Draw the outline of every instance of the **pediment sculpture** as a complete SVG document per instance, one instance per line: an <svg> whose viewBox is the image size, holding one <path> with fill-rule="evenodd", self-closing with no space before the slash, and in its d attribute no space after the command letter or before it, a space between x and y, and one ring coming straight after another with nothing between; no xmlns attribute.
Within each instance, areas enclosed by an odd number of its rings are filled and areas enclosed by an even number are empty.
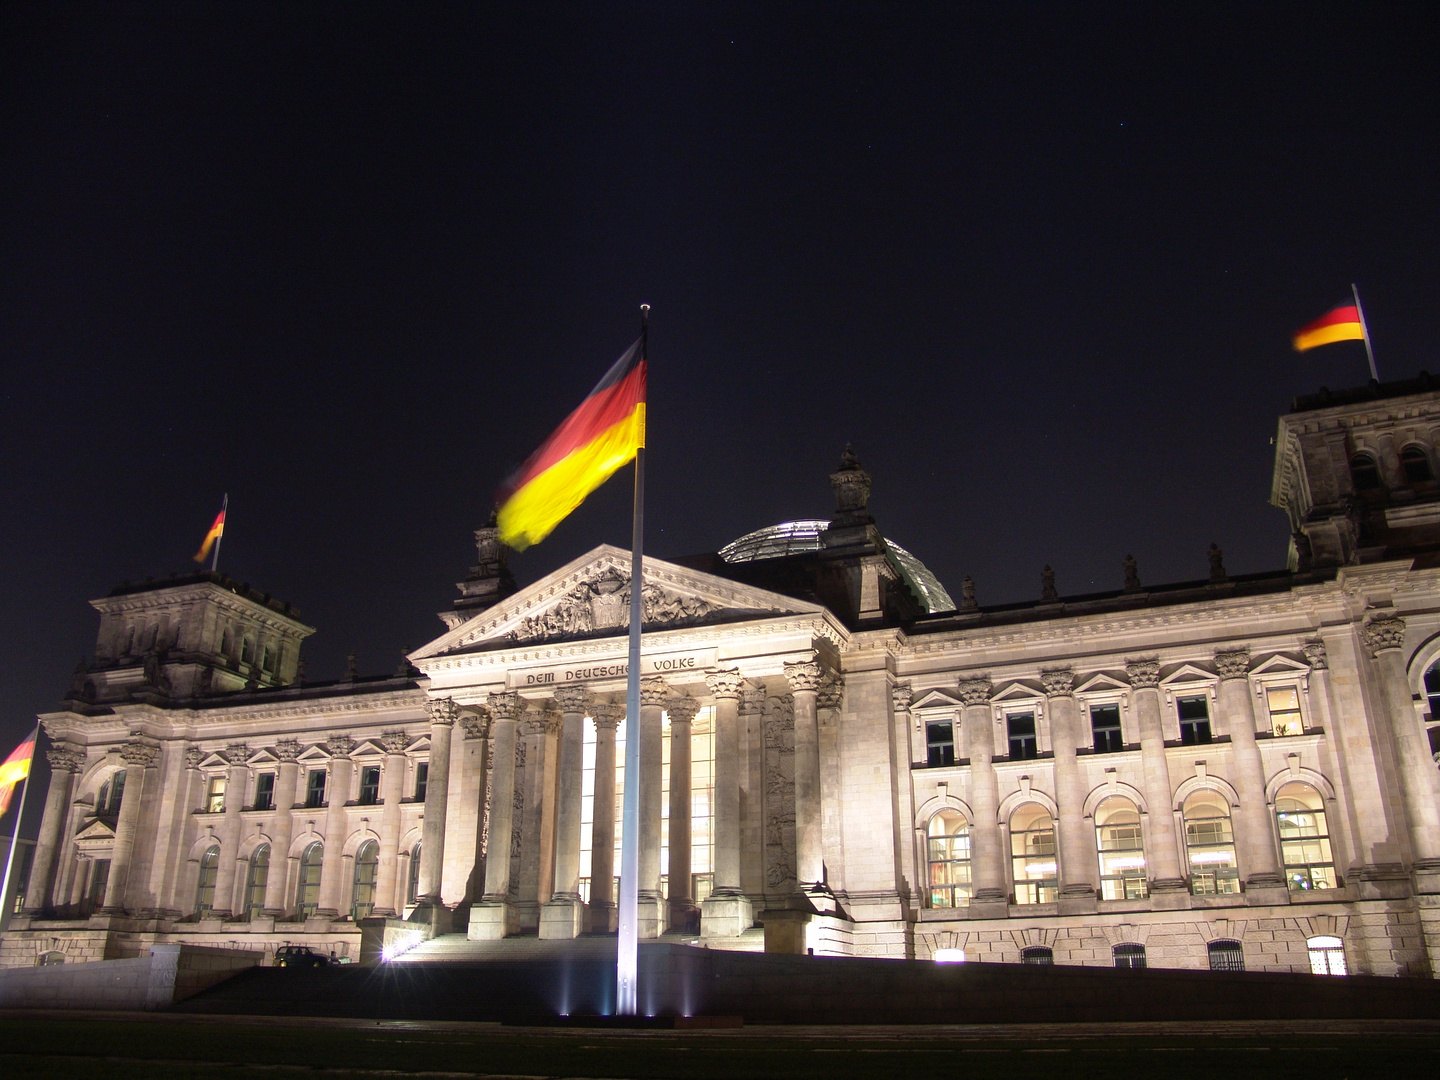
<svg viewBox="0 0 1440 1080"><path fill-rule="evenodd" d="M630 599L629 593L630 575L612 567L577 586L543 612L523 619L508 636L518 641L580 636L628 626ZM717 605L701 598L680 595L650 583L642 585L643 626L666 626L698 622L719 610Z"/></svg>

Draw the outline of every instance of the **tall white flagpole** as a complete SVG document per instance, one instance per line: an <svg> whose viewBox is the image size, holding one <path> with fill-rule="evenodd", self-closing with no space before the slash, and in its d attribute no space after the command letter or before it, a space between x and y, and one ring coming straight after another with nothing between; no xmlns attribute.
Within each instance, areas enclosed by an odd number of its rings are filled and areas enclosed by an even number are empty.
<svg viewBox="0 0 1440 1080"><path fill-rule="evenodd" d="M1357 285L1352 282L1352 293L1362 329L1362 333L1372 378L1378 383L1379 379L1368 330L1360 300Z"/></svg>
<svg viewBox="0 0 1440 1080"><path fill-rule="evenodd" d="M643 610L642 596L645 440L642 433L641 445L636 452L633 520L625 733L626 741L622 819L621 875L618 918L617 982L616 1015L633 1016L638 1012L638 909L640 750L640 656ZM642 304L641 363L647 363L649 304Z"/></svg>
<svg viewBox="0 0 1440 1080"><path fill-rule="evenodd" d="M35 754L38 750L38 739L39 725L37 721L32 738L32 746L30 763L21 787L20 798L3 876L0 880L0 904L8 903L9 888L16 849L18 845L30 775L33 771ZM0 910L0 916L6 914Z"/></svg>

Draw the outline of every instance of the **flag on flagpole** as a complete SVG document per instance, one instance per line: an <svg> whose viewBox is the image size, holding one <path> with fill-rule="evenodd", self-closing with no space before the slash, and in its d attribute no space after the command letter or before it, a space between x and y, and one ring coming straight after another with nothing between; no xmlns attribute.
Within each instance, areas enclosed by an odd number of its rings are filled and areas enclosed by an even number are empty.
<svg viewBox="0 0 1440 1080"><path fill-rule="evenodd" d="M646 363L639 339L616 362L582 402L497 492L498 522L501 541L518 551L541 541L592 492L620 468L635 458L636 451L645 446Z"/></svg>
<svg viewBox="0 0 1440 1080"><path fill-rule="evenodd" d="M193 558L198 563L203 564L210 552L213 545L223 536L226 510L222 508L206 535L199 550Z"/></svg>
<svg viewBox="0 0 1440 1080"><path fill-rule="evenodd" d="M1366 340L1365 330L1360 312L1356 302L1343 303L1318 319L1295 332L1292 339L1295 350L1301 352L1323 345L1346 340Z"/></svg>
<svg viewBox="0 0 1440 1080"><path fill-rule="evenodd" d="M15 786L28 776L35 747L35 737L32 732L9 756L0 766L0 816L6 812L10 804Z"/></svg>

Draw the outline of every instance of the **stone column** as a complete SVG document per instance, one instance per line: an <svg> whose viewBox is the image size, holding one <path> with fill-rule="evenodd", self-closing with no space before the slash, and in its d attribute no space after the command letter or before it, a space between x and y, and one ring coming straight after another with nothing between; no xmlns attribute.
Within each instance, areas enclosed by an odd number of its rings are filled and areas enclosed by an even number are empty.
<svg viewBox="0 0 1440 1080"><path fill-rule="evenodd" d="M1424 893L1440 892L1440 774L1430 750L1426 733L1413 706L1403 653L1405 622L1397 616L1382 616L1371 621L1365 628L1365 640L1376 661L1385 697L1387 717L1402 789L1417 891Z"/></svg>
<svg viewBox="0 0 1440 1080"><path fill-rule="evenodd" d="M1182 906L1189 890L1188 879L1180 866L1173 808L1173 788L1168 768L1158 686L1160 669L1158 660L1127 661L1127 671L1133 690L1141 747L1145 794L1148 805L1144 842L1150 890L1158 905L1178 898L1178 904L1164 906Z"/></svg>
<svg viewBox="0 0 1440 1080"><path fill-rule="evenodd" d="M990 700L992 688L987 675L959 681L958 692L964 707L964 735L969 767L971 808L975 819L970 824L973 894L968 913L973 917L991 917L1006 914L1008 894L998 822L998 783L993 762L994 741Z"/></svg>
<svg viewBox="0 0 1440 1080"><path fill-rule="evenodd" d="M356 744L348 735L340 734L327 739L326 748L331 757L326 789L327 805L322 872L316 912L317 917L337 918L349 914L349 890L354 887L345 869L351 863L343 856L348 830L346 807L350 792L353 764L349 756Z"/></svg>
<svg viewBox="0 0 1440 1080"><path fill-rule="evenodd" d="M447 830L447 842L461 857L452 861L452 879L445 884L443 896L447 897L458 890L457 902L475 903L483 893L485 865L484 826L486 809L490 736L492 717L488 709L482 706L463 709L458 718L464 734L461 756L459 805Z"/></svg>
<svg viewBox="0 0 1440 1080"><path fill-rule="evenodd" d="M1248 648L1216 651L1215 662L1221 680L1217 694L1217 705L1230 735L1234 774L1232 778L1240 800L1237 817L1239 828L1238 845L1244 869L1247 892L1269 891L1269 896L1249 896L1250 902L1287 902L1288 895L1277 857L1273 826L1266 796L1264 771L1255 733L1255 712L1248 678L1249 662Z"/></svg>
<svg viewBox="0 0 1440 1080"><path fill-rule="evenodd" d="M36 846L23 910L26 915L38 916L52 908L51 893L58 853L65 824L68 818L74 780L83 765L84 755L76 748L62 744L47 750L47 756L52 772Z"/></svg>
<svg viewBox="0 0 1440 1080"><path fill-rule="evenodd" d="M753 910L744 896L741 884L740 837L741 833L740 800L742 758L739 708L743 679L738 669L716 671L705 678L715 701L715 745L713 823L714 872L712 892L702 905L701 937L736 937L753 923Z"/></svg>
<svg viewBox="0 0 1440 1080"><path fill-rule="evenodd" d="M668 704L671 733L669 794L668 878L669 926L677 928L692 926L697 913L692 894L692 725L701 704L692 697L672 699Z"/></svg>
<svg viewBox="0 0 1440 1080"><path fill-rule="evenodd" d="M514 831L519 837L520 846L515 886L515 904L522 931L538 931L542 887L552 876L544 870L547 856L553 865L553 817L546 811L554 806L548 798L547 781L554 773L554 755L549 753L551 740L549 732L552 722L558 727L560 715L547 708L550 702L533 702L517 726L523 749L516 760L524 768L517 778L517 803L520 819Z"/></svg>
<svg viewBox="0 0 1440 1080"><path fill-rule="evenodd" d="M444 858L446 815L448 810L448 795L452 732L460 709L451 698L435 698L427 702L431 722L430 747L422 831L421 864L417 892L417 906L431 913L443 907L441 893Z"/></svg>
<svg viewBox="0 0 1440 1080"><path fill-rule="evenodd" d="M590 932L608 933L615 929L617 911L614 894L615 801L616 762L616 730L624 715L624 705L607 703L592 706L596 731L596 750L592 826L591 880L588 919Z"/></svg>
<svg viewBox="0 0 1440 1080"><path fill-rule="evenodd" d="M641 679L641 712L638 733L640 740L640 777L625 777L627 786L638 779L640 827L637 934L641 938L657 938L665 929L665 908L660 888L660 866L662 819L661 795L663 758L662 735L662 711L669 701L670 693L664 678L654 676ZM636 736L636 732L627 730L627 738Z"/></svg>
<svg viewBox="0 0 1440 1080"><path fill-rule="evenodd" d="M833 909L833 900L826 904L829 891L825 878L823 839L823 817L820 775L819 739L816 697L822 677L821 665L812 661L785 662L784 672L794 698L794 724L795 820L797 885L800 891L826 911Z"/></svg>
<svg viewBox="0 0 1440 1080"><path fill-rule="evenodd" d="M241 839L241 813L250 773L246 761L250 752L245 743L233 743L228 745L223 755L229 764L225 793L223 821L220 832L220 850L211 916L228 920L234 918L234 898L236 886L238 850Z"/></svg>
<svg viewBox="0 0 1440 1080"><path fill-rule="evenodd" d="M407 761L405 751L409 744L409 737L403 729L382 732L379 741L386 752L382 782L382 801L379 860L376 890L376 905L372 913L374 917L392 918L398 915L395 903L401 811Z"/></svg>
<svg viewBox="0 0 1440 1080"><path fill-rule="evenodd" d="M1096 862L1093 843L1086 833L1093 830L1093 823L1084 818L1085 789L1077 761L1078 704L1073 694L1074 672L1068 669L1041 671L1041 678L1047 697L1057 805L1060 819L1057 823L1059 846L1059 896L1062 914L1079 914L1096 909Z"/></svg>
<svg viewBox="0 0 1440 1080"><path fill-rule="evenodd" d="M264 914L277 920L285 917L291 903L289 850L293 836L293 808L295 803L299 771L297 759L302 749L297 740L286 739L277 741L274 752L279 761L274 796L275 813L272 833L273 841L264 902Z"/></svg>
<svg viewBox="0 0 1440 1080"><path fill-rule="evenodd" d="M129 872L133 861L134 849L147 773L151 770L158 755L158 748L133 739L122 746L121 757L127 764L125 785L115 833L109 875L100 914L120 915L125 913Z"/></svg>
<svg viewBox="0 0 1440 1080"><path fill-rule="evenodd" d="M552 895L541 912L540 937L565 939L577 937L584 929L584 909L579 892L579 880L583 783L583 747L584 721L589 695L582 686L560 687L555 692L555 701L560 713L560 728L556 766L557 783L555 853Z"/></svg>
<svg viewBox="0 0 1440 1080"><path fill-rule="evenodd" d="M511 927L512 909L509 899L515 784L516 720L521 705L515 692L497 692L489 695L488 706L492 716L491 739L492 768L489 821L485 824L488 838L484 893L481 901L471 907L468 935L471 940L495 940L505 937Z"/></svg>
<svg viewBox="0 0 1440 1080"><path fill-rule="evenodd" d="M740 737L742 744L740 814L740 866L741 890L753 905L763 901L764 886L763 759L763 740L762 717L766 693L764 687L746 682L742 685L739 712Z"/></svg>

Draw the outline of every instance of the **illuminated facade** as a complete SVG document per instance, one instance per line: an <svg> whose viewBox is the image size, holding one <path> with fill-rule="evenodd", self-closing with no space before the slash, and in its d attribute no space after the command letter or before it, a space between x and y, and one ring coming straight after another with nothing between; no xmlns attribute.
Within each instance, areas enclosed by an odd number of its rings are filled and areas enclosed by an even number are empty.
<svg viewBox="0 0 1440 1080"><path fill-rule="evenodd" d="M870 479L849 451L832 477L836 515L752 532L710 556L646 563L642 708L633 736L623 724L629 553L604 546L517 591L490 528L477 532L480 556L440 636L393 676L307 685L298 655L309 628L285 605L211 574L119 589L103 600L95 661L77 673L64 711L43 716L54 770L25 906L2 941L5 965L135 954L147 942L180 940L268 949L301 940L356 957L366 918L447 935L414 951L528 933L555 939L614 929L625 737L641 738L641 932L718 948L1011 962L1440 974L1440 792L1432 668L1440 658L1440 393L1425 381L1301 399L1279 425L1272 501L1288 513L1292 536L1287 570L1232 578L1213 549L1208 580L1146 587L1130 564L1121 591L1062 598L1047 575L1039 602L980 608L967 578L957 603L920 560L882 536L867 508Z"/></svg>

